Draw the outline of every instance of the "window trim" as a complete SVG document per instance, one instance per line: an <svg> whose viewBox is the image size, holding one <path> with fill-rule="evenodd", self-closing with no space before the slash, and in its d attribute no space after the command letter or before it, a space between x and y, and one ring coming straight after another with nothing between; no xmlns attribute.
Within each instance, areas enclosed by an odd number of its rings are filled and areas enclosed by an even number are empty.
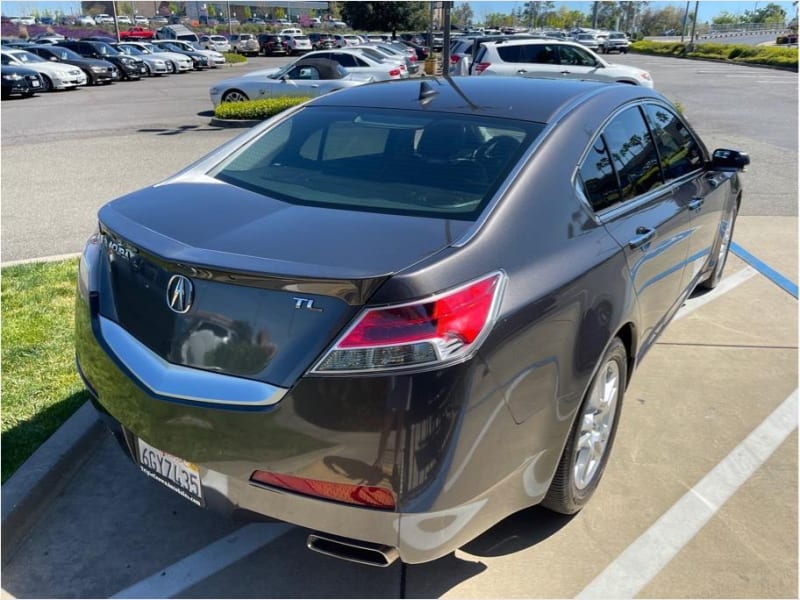
<svg viewBox="0 0 800 600"><path fill-rule="evenodd" d="M697 134L674 108L667 104L656 99L648 98L634 100L620 106L601 123L581 154L572 174L572 186L580 202L597 224L604 224L630 212L634 212L655 199L673 191L677 188L694 179L700 171L704 171L709 159L707 149ZM650 132L650 125L645 116L644 107L645 103L661 106L673 112L690 132L700 148L704 158L703 167L699 168L636 197L599 211L595 211L585 193L580 172L580 168L598 137L602 136L608 124L622 112L634 106L638 107ZM659 168L661 168L659 153Z"/></svg>

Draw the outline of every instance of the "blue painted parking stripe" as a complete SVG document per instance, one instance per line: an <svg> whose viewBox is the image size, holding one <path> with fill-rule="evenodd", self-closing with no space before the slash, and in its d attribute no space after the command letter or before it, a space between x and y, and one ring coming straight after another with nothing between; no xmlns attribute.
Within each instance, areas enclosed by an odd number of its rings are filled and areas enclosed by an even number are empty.
<svg viewBox="0 0 800 600"><path fill-rule="evenodd" d="M779 273L741 247L733 241L730 245L730 250L774 283L797 299L798 297L798 286L790 280Z"/></svg>

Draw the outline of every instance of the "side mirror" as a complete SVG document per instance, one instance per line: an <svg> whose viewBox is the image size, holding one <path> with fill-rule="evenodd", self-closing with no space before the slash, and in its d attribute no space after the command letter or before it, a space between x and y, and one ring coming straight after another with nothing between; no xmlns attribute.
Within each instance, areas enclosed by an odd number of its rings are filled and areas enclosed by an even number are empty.
<svg viewBox="0 0 800 600"><path fill-rule="evenodd" d="M724 171L728 170L744 171L746 166L750 164L750 159L747 153L735 150L727 149L716 149L713 153L711 163L711 169Z"/></svg>

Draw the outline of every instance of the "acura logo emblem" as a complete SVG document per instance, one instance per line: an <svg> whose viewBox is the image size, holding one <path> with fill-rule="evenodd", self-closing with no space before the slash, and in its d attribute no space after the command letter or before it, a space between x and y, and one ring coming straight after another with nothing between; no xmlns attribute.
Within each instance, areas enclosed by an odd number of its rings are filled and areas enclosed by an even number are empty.
<svg viewBox="0 0 800 600"><path fill-rule="evenodd" d="M194 293L192 281L181 275L174 275L169 280L166 293L167 297L167 303L170 309L177 313L187 313L192 306Z"/></svg>

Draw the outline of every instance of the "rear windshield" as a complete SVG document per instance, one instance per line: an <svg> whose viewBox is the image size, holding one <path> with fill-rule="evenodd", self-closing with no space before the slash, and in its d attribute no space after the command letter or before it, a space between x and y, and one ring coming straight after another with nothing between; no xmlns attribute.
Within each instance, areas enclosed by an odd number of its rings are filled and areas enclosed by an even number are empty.
<svg viewBox="0 0 800 600"><path fill-rule="evenodd" d="M545 125L537 123L443 113L348 107L306 107L264 133L209 173L224 182L291 203L347 210L391 213L475 221L500 184Z"/></svg>

